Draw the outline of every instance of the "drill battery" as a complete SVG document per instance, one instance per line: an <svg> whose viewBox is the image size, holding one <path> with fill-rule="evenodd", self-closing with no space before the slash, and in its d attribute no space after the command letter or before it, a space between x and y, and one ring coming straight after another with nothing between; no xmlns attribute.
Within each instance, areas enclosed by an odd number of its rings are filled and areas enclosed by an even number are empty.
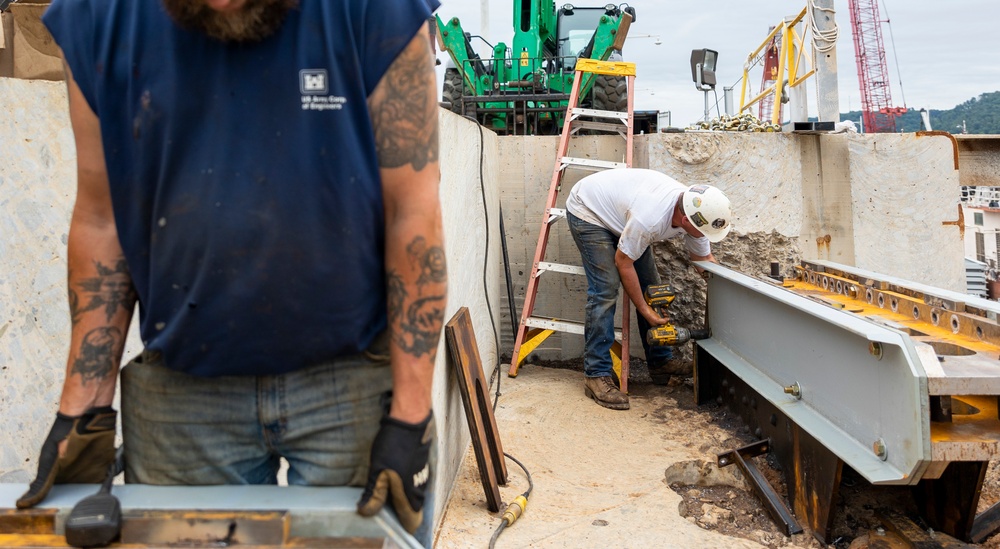
<svg viewBox="0 0 1000 549"><path fill-rule="evenodd" d="M644 293L644 297L647 303L654 309L664 309L672 303L676 296L674 289L668 284L661 284L657 285L651 285L647 287Z"/></svg>
<svg viewBox="0 0 1000 549"><path fill-rule="evenodd" d="M669 323L665 325L653 327L648 330L646 336L647 343L652 346L674 346L683 344L692 339L706 339L710 336L707 330L692 330ZM656 310L661 316L665 314L667 307L676 299L676 293L670 284L649 285L644 293L644 298L649 305Z"/></svg>

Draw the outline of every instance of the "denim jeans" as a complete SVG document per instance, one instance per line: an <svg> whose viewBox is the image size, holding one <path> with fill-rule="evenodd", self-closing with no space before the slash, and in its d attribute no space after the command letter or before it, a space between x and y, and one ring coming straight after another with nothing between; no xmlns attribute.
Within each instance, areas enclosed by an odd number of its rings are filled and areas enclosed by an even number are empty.
<svg viewBox="0 0 1000 549"><path fill-rule="evenodd" d="M619 238L606 228L586 222L567 212L570 231L581 254L588 284L585 318L585 341L584 372L587 377L599 377L613 374L613 366L610 350L615 340L614 328L616 307L621 279L614 260ZM650 347L644 338L650 326L643 316L637 314L637 322L647 362L651 365L662 365L673 356L671 347ZM633 263L643 292L650 285L660 284L651 248L647 248L641 257Z"/></svg>
<svg viewBox="0 0 1000 549"><path fill-rule="evenodd" d="M165 368L158 352L144 352L122 369L121 386L122 429L126 453L126 482L163 485L276 484L281 456L288 462L287 476L289 485L340 486L364 486L367 480L371 445L390 403L392 384L387 338L383 336L366 352L280 375L202 378ZM428 494L424 511L424 524L417 533L418 539L429 544L434 502L433 494Z"/></svg>

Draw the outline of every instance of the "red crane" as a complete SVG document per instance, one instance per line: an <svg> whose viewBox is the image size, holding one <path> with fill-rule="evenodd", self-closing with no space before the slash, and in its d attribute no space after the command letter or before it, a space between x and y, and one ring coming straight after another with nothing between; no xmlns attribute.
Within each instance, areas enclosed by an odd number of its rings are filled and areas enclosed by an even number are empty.
<svg viewBox="0 0 1000 549"><path fill-rule="evenodd" d="M905 107L898 108L892 106L887 65L881 30L882 21L879 17L878 0L849 0L849 6L862 104L863 128L866 133L896 132L895 117L907 111Z"/></svg>
<svg viewBox="0 0 1000 549"><path fill-rule="evenodd" d="M778 64L780 33L773 38L765 50L763 59L764 63L761 87L760 91L762 92L775 84L778 77ZM775 94L769 94L759 101L759 119L768 123L771 122L775 100ZM779 112L779 121L782 119L780 114L782 104L779 100L778 106Z"/></svg>

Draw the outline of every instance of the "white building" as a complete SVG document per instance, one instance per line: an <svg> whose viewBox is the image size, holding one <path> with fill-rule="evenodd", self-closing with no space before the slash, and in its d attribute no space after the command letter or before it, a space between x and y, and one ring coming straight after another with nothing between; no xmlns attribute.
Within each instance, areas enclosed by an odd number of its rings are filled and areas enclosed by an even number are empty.
<svg viewBox="0 0 1000 549"><path fill-rule="evenodd" d="M1000 263L1000 187L974 186L963 186L961 197L965 230L964 242L969 293L985 295L985 289L979 285L984 278L987 283L997 281L998 267ZM977 272L982 269L982 273Z"/></svg>

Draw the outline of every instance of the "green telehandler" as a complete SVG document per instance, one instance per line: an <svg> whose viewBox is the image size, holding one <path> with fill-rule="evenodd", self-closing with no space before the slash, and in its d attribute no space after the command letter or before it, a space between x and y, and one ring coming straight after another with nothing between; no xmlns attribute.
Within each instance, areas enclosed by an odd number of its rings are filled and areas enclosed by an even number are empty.
<svg viewBox="0 0 1000 549"><path fill-rule="evenodd" d="M446 68L442 99L456 113L472 118L501 135L516 134L557 134L561 129L574 78L576 59L618 60L630 25L636 16L632 6L610 4L600 7L582 7L566 4L557 9L554 0L513 0L513 21L515 32L511 46L501 42L492 46L492 58L481 58L472 46L473 35L464 31L457 17L446 22L437 15L438 45L450 55L455 67ZM596 110L626 111L627 94L625 78L598 76L586 73L579 92L584 104Z"/></svg>

